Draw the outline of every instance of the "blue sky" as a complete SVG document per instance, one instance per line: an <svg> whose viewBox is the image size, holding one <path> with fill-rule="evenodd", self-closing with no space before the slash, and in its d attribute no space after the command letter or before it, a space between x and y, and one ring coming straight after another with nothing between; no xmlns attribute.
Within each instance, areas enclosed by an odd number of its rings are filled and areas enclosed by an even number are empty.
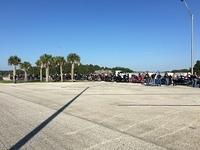
<svg viewBox="0 0 200 150"><path fill-rule="evenodd" d="M190 64L190 18L183 4L178 0L14 0L0 0L0 70L12 68L6 64L9 56L14 55L18 55L24 61L29 61L33 64L42 54L47 53L54 55L61 55L66 57L70 52L77 52L81 57L82 64L96 64L109 67L120 66L128 67L134 70L147 70L158 71L169 70L181 68L189 68ZM188 4L193 10L195 17L195 60L200 58L200 0L188 0Z"/></svg>

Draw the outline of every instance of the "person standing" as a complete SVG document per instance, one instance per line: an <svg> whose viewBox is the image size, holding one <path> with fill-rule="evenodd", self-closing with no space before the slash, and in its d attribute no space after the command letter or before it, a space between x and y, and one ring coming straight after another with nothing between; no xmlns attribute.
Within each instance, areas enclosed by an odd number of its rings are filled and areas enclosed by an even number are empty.
<svg viewBox="0 0 200 150"><path fill-rule="evenodd" d="M144 78L147 86L149 86L150 78L149 74L147 73L149 72L147 72Z"/></svg>
<svg viewBox="0 0 200 150"><path fill-rule="evenodd" d="M175 73L174 73L172 77L173 86L176 86L177 82L177 77Z"/></svg>
<svg viewBox="0 0 200 150"><path fill-rule="evenodd" d="M169 78L167 72L166 72L164 76L165 80L165 85L169 85Z"/></svg>
<svg viewBox="0 0 200 150"><path fill-rule="evenodd" d="M161 77L160 72L157 76L157 85L160 86L161 86Z"/></svg>

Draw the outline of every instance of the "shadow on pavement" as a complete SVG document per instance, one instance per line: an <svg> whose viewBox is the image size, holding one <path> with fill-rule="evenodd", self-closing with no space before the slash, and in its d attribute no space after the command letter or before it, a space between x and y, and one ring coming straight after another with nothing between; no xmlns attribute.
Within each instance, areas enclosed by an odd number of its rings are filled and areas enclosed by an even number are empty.
<svg viewBox="0 0 200 150"><path fill-rule="evenodd" d="M62 112L63 112L66 107L67 107L80 96L90 87L85 88L81 93L80 93L66 104L63 106L53 114L44 121L30 132L21 139L8 150L17 150L19 149L24 145L30 140L39 132L49 123L58 115Z"/></svg>

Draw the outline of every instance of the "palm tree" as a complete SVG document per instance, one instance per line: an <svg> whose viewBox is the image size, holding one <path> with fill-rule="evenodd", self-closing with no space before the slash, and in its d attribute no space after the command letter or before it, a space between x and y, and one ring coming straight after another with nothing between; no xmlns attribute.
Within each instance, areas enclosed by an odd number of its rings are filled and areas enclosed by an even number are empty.
<svg viewBox="0 0 200 150"><path fill-rule="evenodd" d="M37 60L36 64L39 68L40 66L40 80L42 83L43 79L43 70L44 66L43 62L39 59L40 60Z"/></svg>
<svg viewBox="0 0 200 150"><path fill-rule="evenodd" d="M65 57L60 56L56 56L54 59L56 65L60 66L60 70L61 82L63 82L63 66L66 62L64 58Z"/></svg>
<svg viewBox="0 0 200 150"><path fill-rule="evenodd" d="M80 56L75 53L70 53L67 57L67 62L71 64L72 64L71 69L71 77L72 83L74 80L74 68L75 64L79 64L78 65L80 64Z"/></svg>
<svg viewBox="0 0 200 150"><path fill-rule="evenodd" d="M44 66L46 70L46 82L50 81L49 80L49 68L52 62L52 55L45 54L41 56L40 59Z"/></svg>
<svg viewBox="0 0 200 150"><path fill-rule="evenodd" d="M26 81L28 81L27 76L27 71L31 68L31 64L30 63L25 61L26 62L24 62L20 64L20 68L24 71L25 74L24 81L28 82Z"/></svg>
<svg viewBox="0 0 200 150"><path fill-rule="evenodd" d="M21 60L18 56L14 55L16 56L10 56L10 58L8 60L8 64L13 66L13 82L16 83L16 67L20 64Z"/></svg>

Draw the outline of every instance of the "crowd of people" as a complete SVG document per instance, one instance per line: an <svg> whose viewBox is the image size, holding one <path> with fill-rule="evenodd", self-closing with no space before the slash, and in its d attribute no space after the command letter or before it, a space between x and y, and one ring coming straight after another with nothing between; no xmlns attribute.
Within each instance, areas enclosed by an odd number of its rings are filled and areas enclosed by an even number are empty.
<svg viewBox="0 0 200 150"><path fill-rule="evenodd" d="M167 73L164 74L164 76L162 76L158 73L159 74L153 74L150 76L147 72L144 77L144 81L143 83L148 86L155 86L168 85L166 86L173 85L173 86L180 85L185 85L195 87L200 87L200 78L198 76L194 75L187 74L186 76L180 75L178 75L174 73L172 75Z"/></svg>
<svg viewBox="0 0 200 150"><path fill-rule="evenodd" d="M174 86L179 85L183 85L195 87L199 87L200 89L200 77L195 75L188 74L182 75L183 74L169 73L151 73L145 72L147 73L120 73L116 74L116 75L111 73L109 74L102 73L98 74L99 73L83 74L75 74L75 80L95 81L117 82L136 83L140 83L146 86L155 86L168 85L166 86L172 85ZM58 74L54 74L56 75L51 75L50 78L51 81L60 81L60 75ZM39 81L39 76L35 76L29 75L28 78L29 81ZM71 79L71 75L69 74L64 74L63 77L64 81L69 80ZM17 76L17 80L21 80L25 77L21 74Z"/></svg>
<svg viewBox="0 0 200 150"><path fill-rule="evenodd" d="M98 81L117 82L136 83L140 83L146 86L155 86L168 85L166 86L172 85L174 86L179 85L183 85L195 87L199 87L200 89L200 77L195 75L189 75L191 74L184 75L173 73L163 73L165 74L157 73L147 73L129 74L128 73L126 74L120 73L116 75L110 74L93 74L81 75L77 75L74 77L78 80Z"/></svg>
<svg viewBox="0 0 200 150"><path fill-rule="evenodd" d="M128 80L128 75L122 75L124 76L123 79L121 75L121 78L125 81L135 83L140 83L145 85L146 86L155 86L168 85L166 86L172 85L174 86L179 85L183 85L195 87L200 87L200 77L195 75L192 75L188 74L184 75L173 73L167 73L163 74L157 73L151 73L151 74L147 72L148 73L139 73L138 75L134 74L133 73L129 79Z"/></svg>

